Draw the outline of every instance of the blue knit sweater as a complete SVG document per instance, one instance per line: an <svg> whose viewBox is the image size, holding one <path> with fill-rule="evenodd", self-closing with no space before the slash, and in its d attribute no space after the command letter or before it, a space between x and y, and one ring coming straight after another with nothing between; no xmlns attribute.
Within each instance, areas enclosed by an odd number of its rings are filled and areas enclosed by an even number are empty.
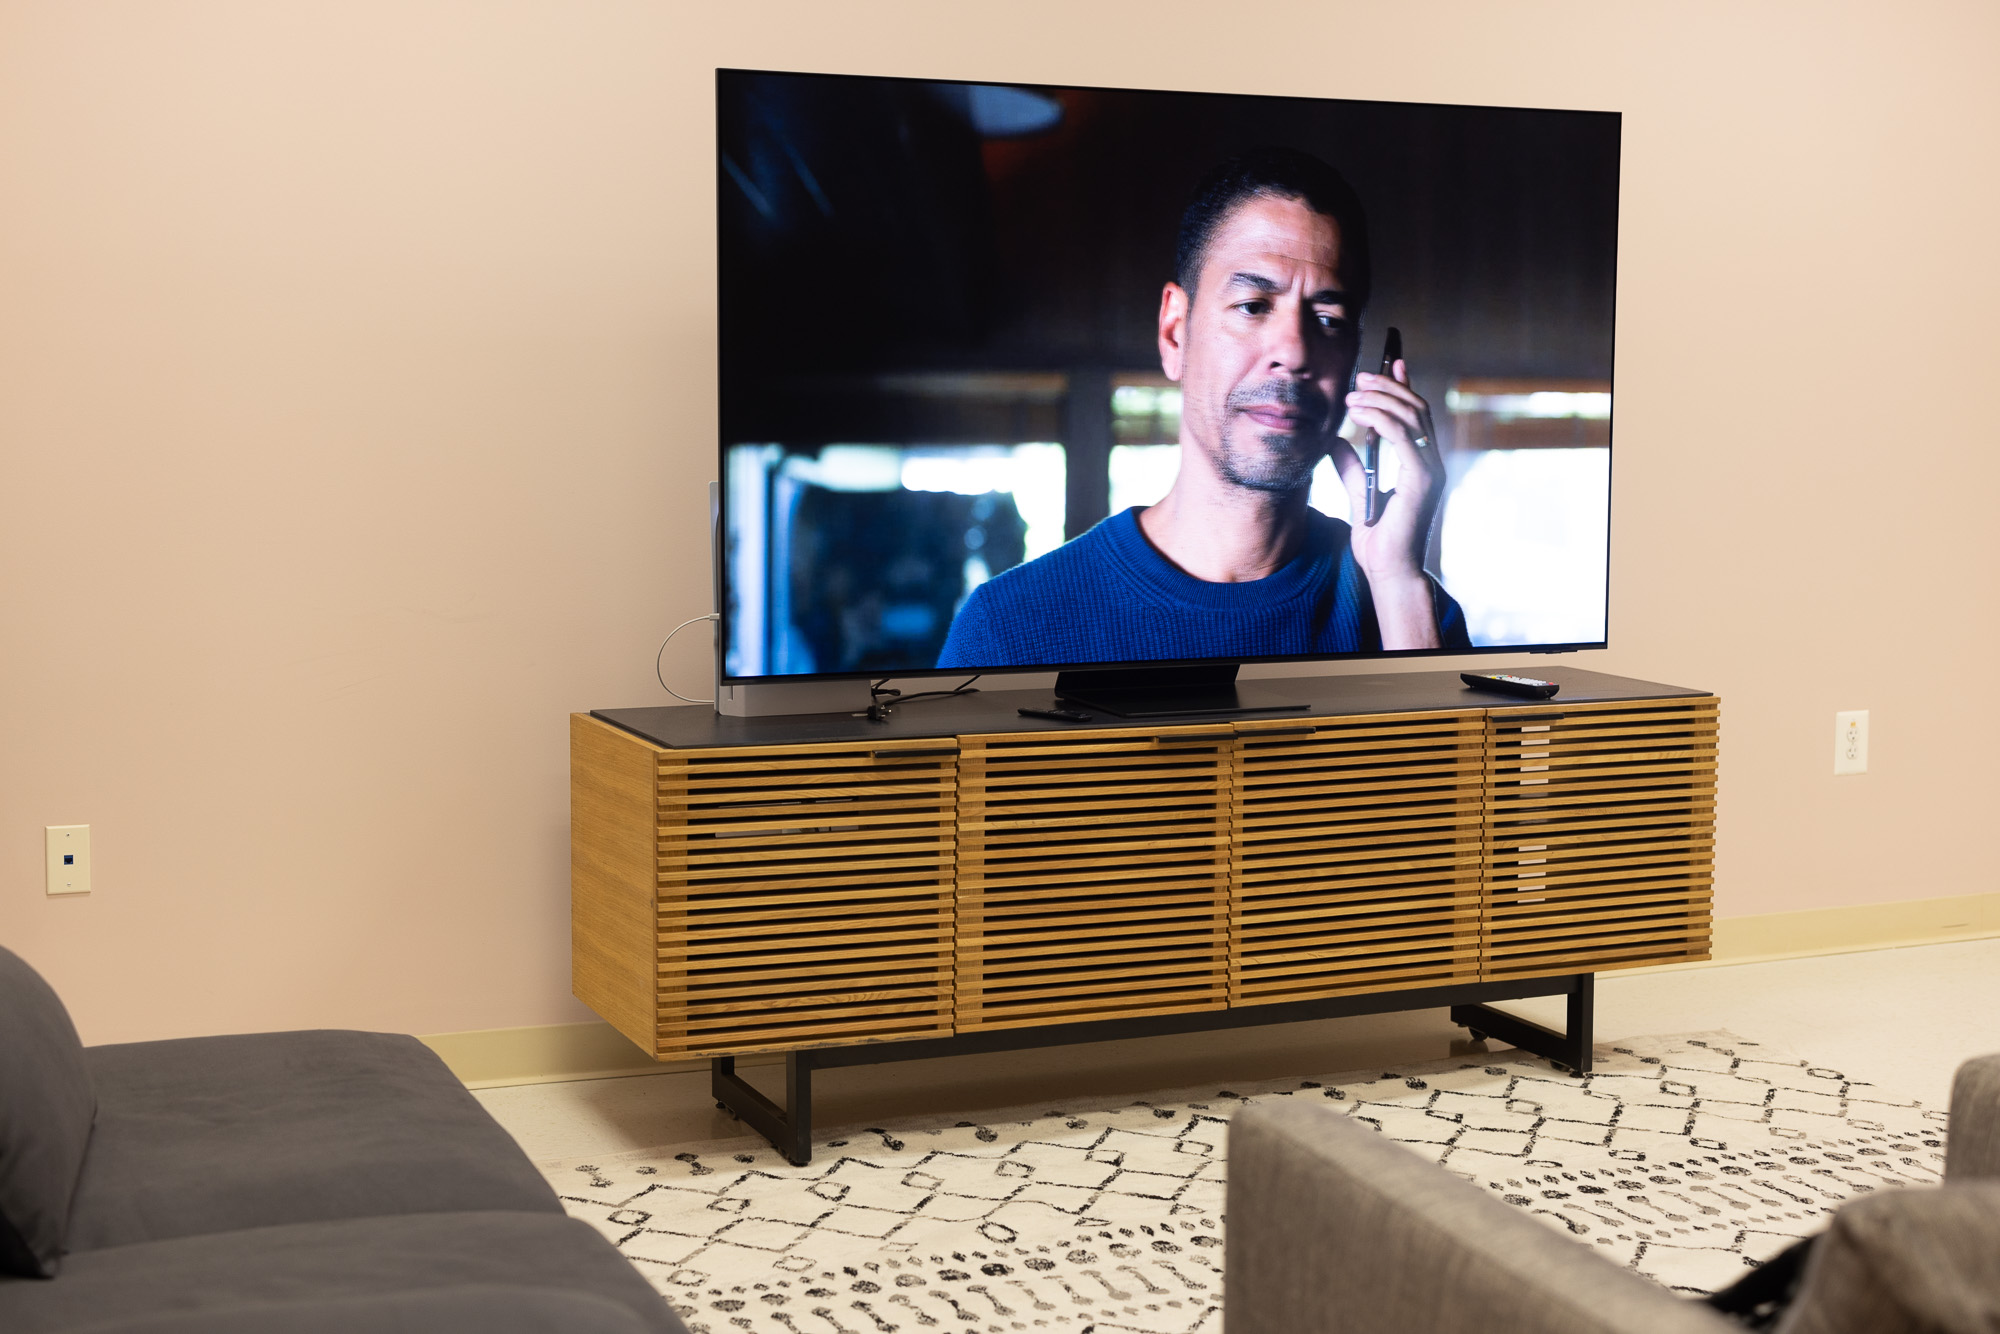
<svg viewBox="0 0 2000 1334"><path fill-rule="evenodd" d="M1184 573L1159 554L1142 534L1134 507L1111 516L1084 534L1039 558L1007 570L974 590L955 617L936 666L951 669L1329 654L1381 650L1381 640L1366 581L1350 550L1348 523L1311 511L1307 544L1296 557L1265 579L1238 583L1207 582ZM1443 647L1471 648L1464 616L1456 601L1434 584Z"/></svg>

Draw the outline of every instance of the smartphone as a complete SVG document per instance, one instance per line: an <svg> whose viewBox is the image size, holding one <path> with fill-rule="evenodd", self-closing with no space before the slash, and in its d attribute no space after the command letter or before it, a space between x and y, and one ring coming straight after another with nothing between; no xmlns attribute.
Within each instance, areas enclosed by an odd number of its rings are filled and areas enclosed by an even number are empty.
<svg viewBox="0 0 2000 1334"><path fill-rule="evenodd" d="M1380 458L1380 438L1372 428L1366 431L1362 444L1361 459L1364 470L1365 490L1363 523L1371 527L1381 517L1378 481L1378 473ZM1393 377L1394 363L1403 357L1400 330L1391 326L1387 331L1380 373L1386 377Z"/></svg>

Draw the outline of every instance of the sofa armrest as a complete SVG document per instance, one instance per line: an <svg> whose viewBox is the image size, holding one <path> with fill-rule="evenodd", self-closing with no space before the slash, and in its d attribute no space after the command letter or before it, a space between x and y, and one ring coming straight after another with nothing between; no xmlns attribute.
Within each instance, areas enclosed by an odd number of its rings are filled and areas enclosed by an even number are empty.
<svg viewBox="0 0 2000 1334"><path fill-rule="evenodd" d="M1421 1330L1434 1334L1602 1334L1643 1330L1650 1334L1740 1334L1741 1326L1608 1262L1594 1252L1331 1108L1286 1102L1245 1107L1232 1121L1229 1144L1224 1312L1230 1334L1359 1334L1364 1331Z"/></svg>
<svg viewBox="0 0 2000 1334"><path fill-rule="evenodd" d="M1959 1067L1953 1083L1947 1144L1945 1178L1954 1181L2000 1177L2000 1052L1970 1059Z"/></svg>
<svg viewBox="0 0 2000 1334"><path fill-rule="evenodd" d="M1798 1294L1776 1327L1779 1334L1976 1334L2000 1328L2000 1266L1994 1262L1996 1241L2000 1241L2000 1181L1978 1180L1927 1187L1881 1190L1843 1204L1814 1244Z"/></svg>

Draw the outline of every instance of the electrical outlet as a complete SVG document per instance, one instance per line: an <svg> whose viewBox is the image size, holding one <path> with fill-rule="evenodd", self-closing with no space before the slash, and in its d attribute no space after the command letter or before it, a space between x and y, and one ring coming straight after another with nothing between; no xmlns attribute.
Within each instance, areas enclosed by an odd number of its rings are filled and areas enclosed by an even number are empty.
<svg viewBox="0 0 2000 1334"><path fill-rule="evenodd" d="M1868 729L1869 715L1867 710L1836 712L1836 722L1833 771L1836 775L1866 773L1868 769Z"/></svg>
<svg viewBox="0 0 2000 1334"><path fill-rule="evenodd" d="M45 826L47 868L46 891L47 895L88 894L91 890L91 871L89 825Z"/></svg>

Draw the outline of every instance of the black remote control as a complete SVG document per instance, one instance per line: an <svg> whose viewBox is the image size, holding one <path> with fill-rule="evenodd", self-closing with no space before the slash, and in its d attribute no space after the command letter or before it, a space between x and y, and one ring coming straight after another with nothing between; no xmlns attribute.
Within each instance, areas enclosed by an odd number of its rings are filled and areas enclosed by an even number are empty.
<svg viewBox="0 0 2000 1334"><path fill-rule="evenodd" d="M1048 719L1069 722L1086 722L1094 720L1092 714L1079 710L1059 707L1045 710L1041 709L1021 708L1016 711L1021 716Z"/></svg>
<svg viewBox="0 0 2000 1334"><path fill-rule="evenodd" d="M1536 699L1547 699L1556 695L1560 687L1556 682L1514 675L1461 672L1461 680L1472 688Z"/></svg>

